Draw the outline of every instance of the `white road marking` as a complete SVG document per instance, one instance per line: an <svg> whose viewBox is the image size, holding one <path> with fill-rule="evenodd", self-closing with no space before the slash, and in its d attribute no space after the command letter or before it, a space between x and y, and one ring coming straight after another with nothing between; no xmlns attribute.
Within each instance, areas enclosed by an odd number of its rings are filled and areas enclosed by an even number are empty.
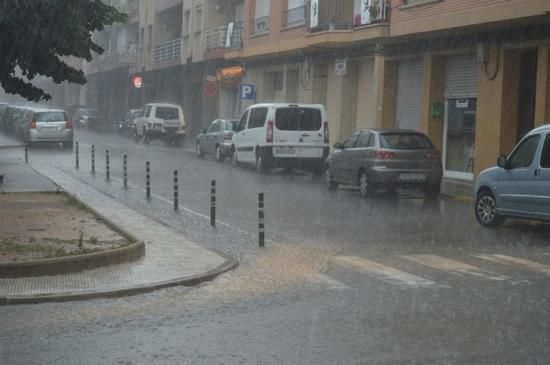
<svg viewBox="0 0 550 365"><path fill-rule="evenodd" d="M449 272L461 276L464 274L482 278L484 279L501 281L510 279L508 276L498 275L489 271L483 270L475 266L454 260L449 259L435 255L406 255L401 257L407 260L435 269Z"/></svg>
<svg viewBox="0 0 550 365"><path fill-rule="evenodd" d="M393 285L397 285L403 287L409 287L416 288L429 287L435 284L434 282L412 274L395 269L367 259L351 256L336 256L331 260L336 264L353 269L357 271L363 272L374 278Z"/></svg>
<svg viewBox="0 0 550 365"><path fill-rule="evenodd" d="M550 274L550 266L529 260L515 257L497 254L489 255L491 254L481 254L472 256L484 260L504 265L513 266L524 268L528 270L540 273Z"/></svg>
<svg viewBox="0 0 550 365"><path fill-rule="evenodd" d="M352 288L341 282L326 275L320 274L309 280L311 283L326 286L330 289L337 290L348 290Z"/></svg>

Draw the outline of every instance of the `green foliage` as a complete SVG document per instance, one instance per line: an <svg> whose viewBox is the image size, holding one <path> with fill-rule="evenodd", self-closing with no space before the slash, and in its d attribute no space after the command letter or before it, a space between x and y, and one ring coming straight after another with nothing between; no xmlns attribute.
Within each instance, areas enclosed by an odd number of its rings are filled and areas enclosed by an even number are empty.
<svg viewBox="0 0 550 365"><path fill-rule="evenodd" d="M84 85L86 80L83 72L72 67L63 61L60 57L74 57L92 61L92 52L103 54L103 49L93 42L91 36L92 32L103 30L105 25L127 21L126 15L98 0L0 0L0 84L7 93L19 94L30 101L48 100L52 98L41 89L32 85L30 81L41 75L51 78L56 84L67 81Z"/></svg>

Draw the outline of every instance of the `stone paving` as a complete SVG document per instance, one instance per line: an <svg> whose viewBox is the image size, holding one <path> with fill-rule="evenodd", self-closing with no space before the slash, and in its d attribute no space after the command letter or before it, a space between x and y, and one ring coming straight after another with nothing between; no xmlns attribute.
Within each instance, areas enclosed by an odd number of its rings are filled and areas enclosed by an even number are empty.
<svg viewBox="0 0 550 365"><path fill-rule="evenodd" d="M104 217L146 244L146 253L145 258L137 262L96 269L68 275L13 279L0 279L0 302L32 301L39 298L60 299L109 295L109 293L120 292L142 291L149 287L160 287L197 279L219 273L234 266L237 262L221 254L216 253L190 241L174 230L143 215L115 201L94 188L66 174L59 169L42 166L35 166L38 172L46 174L63 190L75 196ZM41 176L35 172L34 176Z"/></svg>

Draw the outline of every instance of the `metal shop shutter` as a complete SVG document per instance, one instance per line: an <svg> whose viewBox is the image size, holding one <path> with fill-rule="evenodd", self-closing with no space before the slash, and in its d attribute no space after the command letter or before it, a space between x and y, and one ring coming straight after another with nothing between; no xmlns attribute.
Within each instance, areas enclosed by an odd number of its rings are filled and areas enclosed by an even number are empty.
<svg viewBox="0 0 550 365"><path fill-rule="evenodd" d="M399 62L398 68L397 95L396 124L397 128L406 129L419 130L420 126L422 83L423 62L421 58Z"/></svg>
<svg viewBox="0 0 550 365"><path fill-rule="evenodd" d="M444 92L445 98L462 98L477 97L478 91L478 86L479 66L475 54L467 54L469 55L453 56L449 56L447 59L445 79L445 88Z"/></svg>

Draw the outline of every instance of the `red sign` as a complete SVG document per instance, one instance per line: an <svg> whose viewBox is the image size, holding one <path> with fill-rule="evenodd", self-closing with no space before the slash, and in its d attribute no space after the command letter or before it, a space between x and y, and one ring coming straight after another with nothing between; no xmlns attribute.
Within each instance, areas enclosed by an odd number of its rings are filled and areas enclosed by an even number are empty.
<svg viewBox="0 0 550 365"><path fill-rule="evenodd" d="M141 88L142 86L142 78L139 76L135 76L132 80L133 84L135 88Z"/></svg>
<svg viewBox="0 0 550 365"><path fill-rule="evenodd" d="M218 88L215 82L209 81L207 81L204 87L204 94L207 96L213 97L217 95L218 93Z"/></svg>

